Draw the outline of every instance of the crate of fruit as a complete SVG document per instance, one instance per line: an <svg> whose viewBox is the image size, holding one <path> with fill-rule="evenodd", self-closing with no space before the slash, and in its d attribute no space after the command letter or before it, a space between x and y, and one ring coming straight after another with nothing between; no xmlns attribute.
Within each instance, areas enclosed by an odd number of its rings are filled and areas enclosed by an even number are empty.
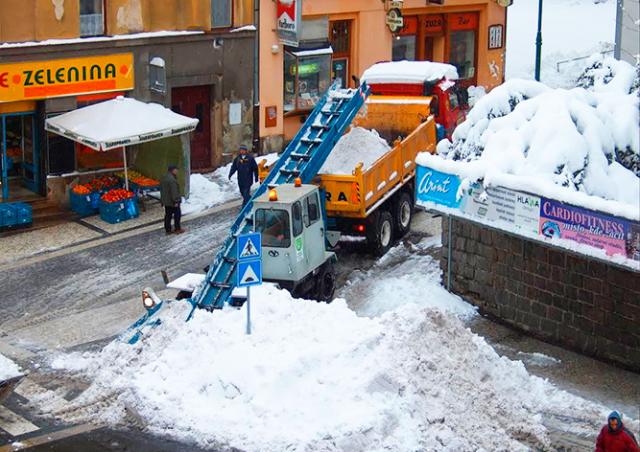
<svg viewBox="0 0 640 452"><path fill-rule="evenodd" d="M114 224L134 218L138 217L139 213L136 199L133 192L122 189L113 189L101 196L99 203L99 210L101 219L106 222Z"/></svg>
<svg viewBox="0 0 640 452"><path fill-rule="evenodd" d="M98 202L101 195L97 192L92 191L85 185L76 185L70 192L70 202L71 210L83 217L93 215L98 213Z"/></svg>

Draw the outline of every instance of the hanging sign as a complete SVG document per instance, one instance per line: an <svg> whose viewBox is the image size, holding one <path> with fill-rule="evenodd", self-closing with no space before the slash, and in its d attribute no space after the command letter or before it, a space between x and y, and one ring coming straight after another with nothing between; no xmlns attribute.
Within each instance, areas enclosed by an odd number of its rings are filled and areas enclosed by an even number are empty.
<svg viewBox="0 0 640 452"><path fill-rule="evenodd" d="M110 55L27 62L0 64L0 103L27 100L31 100L105 92L130 90L134 88L134 74L133 57L131 53Z"/></svg>
<svg viewBox="0 0 640 452"><path fill-rule="evenodd" d="M399 31L403 28L404 22L402 14L400 10L396 8L391 9L387 12L386 19L386 23L392 33L395 33Z"/></svg>
<svg viewBox="0 0 640 452"><path fill-rule="evenodd" d="M302 5L301 0L277 0L277 31L280 41L284 44L296 47L299 45L301 30L301 25Z"/></svg>

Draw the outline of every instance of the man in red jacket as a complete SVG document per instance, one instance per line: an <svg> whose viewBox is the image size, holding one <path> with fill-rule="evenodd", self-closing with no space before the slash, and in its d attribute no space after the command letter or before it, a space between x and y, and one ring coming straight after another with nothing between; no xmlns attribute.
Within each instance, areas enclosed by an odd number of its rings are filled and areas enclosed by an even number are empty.
<svg viewBox="0 0 640 452"><path fill-rule="evenodd" d="M603 427L600 432L597 439L595 452L640 452L638 445L634 436L629 430L625 428L620 415L617 411L613 411L608 417L608 424Z"/></svg>

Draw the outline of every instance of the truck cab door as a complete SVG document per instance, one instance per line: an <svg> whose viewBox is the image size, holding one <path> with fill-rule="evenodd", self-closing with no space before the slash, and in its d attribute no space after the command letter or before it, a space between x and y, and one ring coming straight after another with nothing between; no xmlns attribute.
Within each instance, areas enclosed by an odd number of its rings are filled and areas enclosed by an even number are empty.
<svg viewBox="0 0 640 452"><path fill-rule="evenodd" d="M323 264L325 260L325 230L319 203L319 191L314 191L305 197L302 201L302 213L304 228L304 235L303 233L305 260L311 270Z"/></svg>

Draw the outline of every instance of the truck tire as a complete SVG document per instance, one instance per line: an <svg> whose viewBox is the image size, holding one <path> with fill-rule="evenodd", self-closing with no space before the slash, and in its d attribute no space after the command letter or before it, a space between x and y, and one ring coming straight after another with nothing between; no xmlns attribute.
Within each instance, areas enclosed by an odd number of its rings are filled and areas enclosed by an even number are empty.
<svg viewBox="0 0 640 452"><path fill-rule="evenodd" d="M370 224L367 230L367 240L370 248L375 255L382 256L389 250L392 244L394 235L394 223L392 215L387 210L381 210L370 218Z"/></svg>
<svg viewBox="0 0 640 452"><path fill-rule="evenodd" d="M401 192L393 207L394 211L395 230L397 238L402 238L409 232L413 213L413 203L410 195L406 192Z"/></svg>
<svg viewBox="0 0 640 452"><path fill-rule="evenodd" d="M334 267L331 262L326 262L316 276L316 285L314 297L317 301L320 301L330 303L333 299L336 287L336 276Z"/></svg>

